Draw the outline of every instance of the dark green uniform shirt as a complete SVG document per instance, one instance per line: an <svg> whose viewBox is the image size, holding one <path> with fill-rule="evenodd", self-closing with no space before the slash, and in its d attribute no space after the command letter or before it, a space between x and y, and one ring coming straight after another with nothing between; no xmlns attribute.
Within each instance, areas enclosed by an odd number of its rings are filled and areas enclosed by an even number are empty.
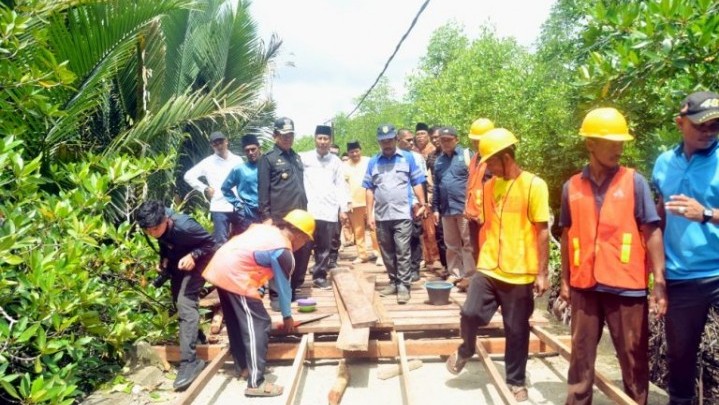
<svg viewBox="0 0 719 405"><path fill-rule="evenodd" d="M259 210L260 216L263 221L269 218L280 219L292 209L307 209L307 200L303 180L303 167L300 157L294 150L284 151L275 145L272 150L262 156L258 164L258 180Z"/></svg>

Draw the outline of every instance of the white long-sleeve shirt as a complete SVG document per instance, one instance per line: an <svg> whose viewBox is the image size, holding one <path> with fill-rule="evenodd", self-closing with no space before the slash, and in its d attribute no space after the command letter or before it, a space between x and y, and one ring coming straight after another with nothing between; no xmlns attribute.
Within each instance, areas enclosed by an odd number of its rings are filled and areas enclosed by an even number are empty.
<svg viewBox="0 0 719 405"><path fill-rule="evenodd" d="M331 153L321 156L314 150L300 153L304 169L304 186L308 201L308 212L318 220L333 222L338 222L339 212L347 212L350 199L348 188L343 175L341 160L335 155Z"/></svg>
<svg viewBox="0 0 719 405"><path fill-rule="evenodd" d="M228 150L228 157L224 159L214 153L198 163L186 172L183 179L194 189L204 194L204 192L208 185L198 179L204 176L209 184L214 190L213 196L210 202L210 212L233 212L233 207L225 198L221 190L222 185L232 169L237 165L244 161L241 157Z"/></svg>

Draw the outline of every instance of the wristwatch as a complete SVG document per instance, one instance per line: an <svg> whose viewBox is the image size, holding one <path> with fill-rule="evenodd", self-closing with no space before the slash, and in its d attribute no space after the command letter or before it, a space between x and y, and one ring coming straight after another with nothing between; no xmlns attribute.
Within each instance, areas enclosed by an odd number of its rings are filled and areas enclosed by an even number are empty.
<svg viewBox="0 0 719 405"><path fill-rule="evenodd" d="M704 224L711 220L713 217L713 209L707 208L703 210L703 219L701 223Z"/></svg>

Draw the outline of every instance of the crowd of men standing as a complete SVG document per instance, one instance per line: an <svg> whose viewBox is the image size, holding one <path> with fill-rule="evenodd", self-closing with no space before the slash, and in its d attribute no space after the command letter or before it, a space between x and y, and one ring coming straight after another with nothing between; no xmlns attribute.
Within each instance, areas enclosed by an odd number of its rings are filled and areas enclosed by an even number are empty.
<svg viewBox="0 0 719 405"><path fill-rule="evenodd" d="M207 265L205 277L224 291L223 308L235 314L230 341L236 361L250 376L247 395L278 396L282 389L266 383L255 358L270 324L260 301L268 281L271 307L282 312L286 328L293 329L289 304L304 281L313 250L312 288L329 289L328 271L337 265L341 226L349 228L358 253L355 263L375 262L385 266L390 281L379 294L396 297L398 304L409 303L412 283L420 279L421 265L454 282L467 296L459 315L462 343L445 364L450 372L457 375L474 354L478 327L486 325L501 306L506 342L506 383L518 402L527 400L526 369L531 315L535 298L548 290L550 219L548 186L540 177L523 169L515 153L520 141L512 132L483 117L473 122L468 135L469 148L462 147L458 129L417 123L413 131L387 123L377 126L378 154L363 157L359 141L348 141L345 162L339 159L331 128L320 124L315 130L315 150L299 153L293 151L294 123L287 117L275 121L273 149L262 155L258 138L252 134L241 137L246 161L229 151L226 137L218 131L209 135L214 153L185 173L185 180L209 200L214 233L212 238L191 219L152 203L139 209L138 224L160 243L160 268L172 270L173 297L180 315L180 337L183 360L176 387L187 387L202 367L194 357L200 275ZM690 404L695 397L696 355L709 308L719 303L719 94L697 91L684 99L674 120L683 138L678 146L663 153L657 160L650 180L658 196L640 173L619 164L625 142L633 140L625 117L615 108L597 108L587 113L578 132L584 139L590 162L564 184L558 225L561 230L561 298L572 306L572 348L566 404L591 404L596 348L606 323L622 370L625 392L639 404L648 403L648 319L650 311L666 318L670 404ZM239 318L242 314L258 323L257 330ZM223 274L223 266L237 267L231 278ZM211 252L224 243L213 259Z"/></svg>

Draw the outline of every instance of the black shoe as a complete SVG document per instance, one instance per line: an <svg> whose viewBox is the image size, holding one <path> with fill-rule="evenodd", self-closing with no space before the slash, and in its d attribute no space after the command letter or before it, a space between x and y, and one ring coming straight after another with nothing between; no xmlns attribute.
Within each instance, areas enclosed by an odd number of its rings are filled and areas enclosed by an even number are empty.
<svg viewBox="0 0 719 405"><path fill-rule="evenodd" d="M197 378L204 368L206 364L203 360L197 359L193 362L183 362L180 367L173 385L174 391L182 391L191 385L193 381Z"/></svg>
<svg viewBox="0 0 719 405"><path fill-rule="evenodd" d="M328 265L328 269L333 269L338 267L337 262L335 261L330 261Z"/></svg>
<svg viewBox="0 0 719 405"><path fill-rule="evenodd" d="M313 288L321 289L323 290L327 290L331 289L331 284L324 278L318 278L314 280L313 281Z"/></svg>

